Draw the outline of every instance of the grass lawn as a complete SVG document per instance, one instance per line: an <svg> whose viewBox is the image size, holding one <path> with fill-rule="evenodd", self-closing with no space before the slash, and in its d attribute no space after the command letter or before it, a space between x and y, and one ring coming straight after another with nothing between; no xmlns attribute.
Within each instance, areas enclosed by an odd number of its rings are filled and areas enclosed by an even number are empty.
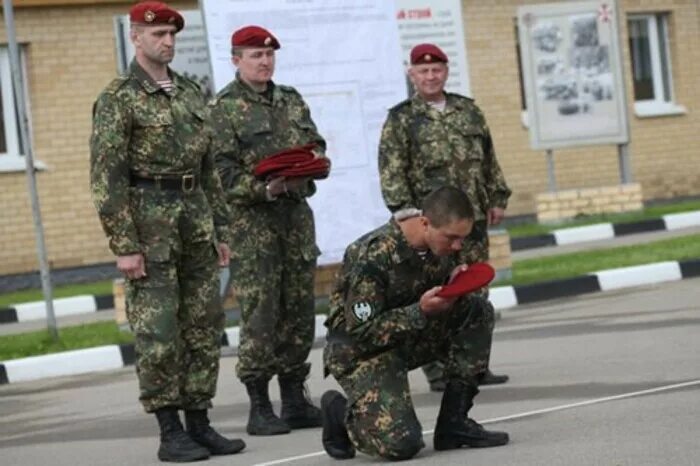
<svg viewBox="0 0 700 466"><path fill-rule="evenodd" d="M121 331L115 322L99 322L81 325L59 328L59 339L57 343L52 342L48 330L36 331L19 334L0 336L0 361L51 353L106 345L128 343L133 342L133 336L128 332Z"/></svg>
<svg viewBox="0 0 700 466"><path fill-rule="evenodd" d="M628 246L605 250L583 252L517 261L513 263L513 279L506 282L497 282L495 286L511 284L519 285L582 275L599 270L664 261L700 258L700 235L687 236L640 245ZM58 344L52 344L47 330L8 336L0 336L0 361L28 356L89 347L132 342L133 336L127 332L121 332L113 321L61 328L59 332L61 340ZM328 306L324 304L317 307L317 313L328 313ZM227 326L236 325L236 320L227 322Z"/></svg>
<svg viewBox="0 0 700 466"><path fill-rule="evenodd" d="M509 284L518 285L571 277L582 275L601 270L657 262L700 258L700 235L692 235L638 245L628 246L596 251L589 251L514 261L513 266L513 280L498 282L495 286Z"/></svg>
<svg viewBox="0 0 700 466"><path fill-rule="evenodd" d="M112 279L98 282L82 284L75 284L58 286L53 288L53 299L81 295L105 295L112 294ZM0 308L7 307L11 305L26 302L39 301L44 299L41 289L30 289L2 294L0 296Z"/></svg>
<svg viewBox="0 0 700 466"><path fill-rule="evenodd" d="M512 226L506 228L511 237L519 237L545 234L557 229L601 223L623 223L660 218L662 215L700 210L700 200L694 200L670 204L648 207L641 211L616 214L604 214L587 216L575 219L558 224L544 225L533 223Z"/></svg>

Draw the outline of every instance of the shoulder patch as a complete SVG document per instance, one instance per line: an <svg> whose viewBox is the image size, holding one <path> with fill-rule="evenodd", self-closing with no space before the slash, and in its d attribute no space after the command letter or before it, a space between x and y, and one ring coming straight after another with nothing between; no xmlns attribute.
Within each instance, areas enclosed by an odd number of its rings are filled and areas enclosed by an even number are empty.
<svg viewBox="0 0 700 466"><path fill-rule="evenodd" d="M371 304L366 301L360 301L353 304L351 309L354 315L358 321L362 322L366 322L371 318L374 311Z"/></svg>

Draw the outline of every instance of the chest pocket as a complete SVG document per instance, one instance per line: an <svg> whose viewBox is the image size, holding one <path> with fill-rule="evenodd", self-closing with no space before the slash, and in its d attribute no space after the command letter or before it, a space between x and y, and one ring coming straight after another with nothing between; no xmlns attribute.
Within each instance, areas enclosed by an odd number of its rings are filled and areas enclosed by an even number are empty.
<svg viewBox="0 0 700 466"><path fill-rule="evenodd" d="M265 119L254 119L245 122L240 126L236 128L236 135L246 149L247 148L263 144L272 134L272 128L269 121L266 117Z"/></svg>
<svg viewBox="0 0 700 466"><path fill-rule="evenodd" d="M135 114L135 121L137 126L143 128L153 128L155 129L173 126L173 117L169 110L164 110L162 111L151 111L139 112Z"/></svg>
<svg viewBox="0 0 700 466"><path fill-rule="evenodd" d="M472 164L478 164L482 163L485 157L484 149L486 134L482 128L474 125L464 125L457 128L453 133L459 140L454 141L454 145L458 156L460 160L468 160Z"/></svg>

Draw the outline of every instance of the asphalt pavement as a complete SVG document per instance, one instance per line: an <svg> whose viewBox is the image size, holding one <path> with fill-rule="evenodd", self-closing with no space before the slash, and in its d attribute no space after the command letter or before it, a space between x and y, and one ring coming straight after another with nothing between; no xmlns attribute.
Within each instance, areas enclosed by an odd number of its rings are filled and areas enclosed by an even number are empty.
<svg viewBox="0 0 700 466"><path fill-rule="evenodd" d="M590 295L509 310L497 325L492 363L493 371L509 373L511 381L506 385L483 387L471 415L491 428L510 432L511 444L499 448L433 452L431 435L441 396L430 392L420 370L411 373L412 397L425 432L426 448L414 459L404 464L468 465L700 465L700 337L700 279L690 279L662 285ZM155 418L143 414L137 401L137 382L132 367L112 372L0 386L0 464L75 466L162 464L155 457L158 441ZM241 465L337 465L320 448L320 429L308 429L277 437L251 437L244 434L248 406L244 388L234 376L235 357L222 358L219 392L212 413L214 424L226 435L243 437L249 446L240 455L214 458L202 464ZM308 385L316 403L325 389L337 387L334 381L322 378L319 347L309 356L314 368ZM375 464L379 461L360 455L342 464ZM278 389L273 382L271 393L278 407Z"/></svg>

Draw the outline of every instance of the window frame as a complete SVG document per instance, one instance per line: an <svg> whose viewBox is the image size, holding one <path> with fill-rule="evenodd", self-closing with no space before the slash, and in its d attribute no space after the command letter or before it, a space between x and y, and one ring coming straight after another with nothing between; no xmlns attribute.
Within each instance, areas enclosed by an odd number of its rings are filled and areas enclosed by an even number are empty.
<svg viewBox="0 0 700 466"><path fill-rule="evenodd" d="M686 109L676 103L673 82L673 71L669 41L669 14L664 12L655 12L651 13L635 13L627 15L628 38L632 21L645 21L647 27L649 43L649 56L651 67L654 99L637 100L634 94L634 55L630 45L630 74L632 81L632 95L634 99L634 110L636 115L641 118L669 115L677 115L686 113Z"/></svg>
<svg viewBox="0 0 700 466"><path fill-rule="evenodd" d="M13 88L14 84L10 64L9 48L7 44L0 44L0 91L2 95L3 119L5 131L6 152L0 152L0 173L26 171L26 161L21 149L22 144L15 97ZM31 118L28 105L29 97L26 82L26 67L25 48L20 44L19 49L23 88L27 117L31 127ZM42 162L34 160L35 169L45 169L46 167Z"/></svg>

